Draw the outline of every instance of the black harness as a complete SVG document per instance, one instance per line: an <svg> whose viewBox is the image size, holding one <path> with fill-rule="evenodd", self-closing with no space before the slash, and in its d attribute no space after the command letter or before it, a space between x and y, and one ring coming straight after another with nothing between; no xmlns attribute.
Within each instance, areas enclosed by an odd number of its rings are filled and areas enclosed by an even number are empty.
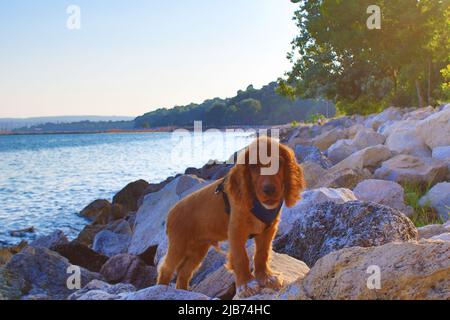
<svg viewBox="0 0 450 320"><path fill-rule="evenodd" d="M259 200L255 197L253 201L253 206L251 210L252 214L259 220L266 224L266 230L272 225L274 221L278 216L281 208L283 204L283 202L280 203L279 206L273 209L268 209L263 206ZM230 204L228 196L224 190L224 188L226 181L226 176L217 187L214 194L222 193L226 213L230 216L231 210ZM250 238L254 238L254 235L251 235Z"/></svg>

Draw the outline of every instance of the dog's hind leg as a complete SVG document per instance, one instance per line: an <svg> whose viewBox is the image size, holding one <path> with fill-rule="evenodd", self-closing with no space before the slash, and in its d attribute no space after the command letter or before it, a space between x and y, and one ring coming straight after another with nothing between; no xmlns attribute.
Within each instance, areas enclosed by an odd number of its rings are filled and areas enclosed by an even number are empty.
<svg viewBox="0 0 450 320"><path fill-rule="evenodd" d="M184 259L177 269L177 278L176 289L182 289L187 290L190 281L194 273L200 265L202 261L205 257L211 244L207 243L205 244L198 244L193 247L189 248L187 253Z"/></svg>
<svg viewBox="0 0 450 320"><path fill-rule="evenodd" d="M169 247L166 256L165 256L161 265L158 271L158 275L157 284L168 285L172 279L173 274L175 270L182 262L186 255L185 248L177 248L174 246L169 244Z"/></svg>

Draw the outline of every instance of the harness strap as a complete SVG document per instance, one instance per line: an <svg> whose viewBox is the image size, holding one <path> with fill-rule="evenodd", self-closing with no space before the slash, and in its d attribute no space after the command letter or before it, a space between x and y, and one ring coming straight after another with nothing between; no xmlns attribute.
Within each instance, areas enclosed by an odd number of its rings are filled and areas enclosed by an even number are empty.
<svg viewBox="0 0 450 320"><path fill-rule="evenodd" d="M260 202L260 201L255 198L253 202L253 207L251 211L256 218L266 224L266 230L272 225L274 220L276 219L283 204L282 201L277 208L273 209L266 209ZM231 210L230 204L228 196L224 190L225 185L227 177L224 177L221 182L217 187L214 194L222 193L226 213L230 216ZM250 238L252 238L256 235L251 235Z"/></svg>

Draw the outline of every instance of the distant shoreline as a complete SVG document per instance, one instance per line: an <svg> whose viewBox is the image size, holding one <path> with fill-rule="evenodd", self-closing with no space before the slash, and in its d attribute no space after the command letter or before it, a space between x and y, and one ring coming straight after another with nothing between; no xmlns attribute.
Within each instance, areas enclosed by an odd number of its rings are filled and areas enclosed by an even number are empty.
<svg viewBox="0 0 450 320"><path fill-rule="evenodd" d="M46 131L40 132L28 131L30 132L24 131L18 132L6 131L0 132L0 136L4 136L33 135L45 135L68 134L100 134L131 133L139 133L172 132L178 129L185 129L193 132L193 126L185 127L179 127L171 126L169 127L161 127L149 129L122 130L118 129L107 130L91 131ZM235 126L231 126L215 128L221 131L230 130L234 130L265 129L269 129L277 127L282 127L287 125L261 125ZM213 129L208 127L204 127L203 130Z"/></svg>

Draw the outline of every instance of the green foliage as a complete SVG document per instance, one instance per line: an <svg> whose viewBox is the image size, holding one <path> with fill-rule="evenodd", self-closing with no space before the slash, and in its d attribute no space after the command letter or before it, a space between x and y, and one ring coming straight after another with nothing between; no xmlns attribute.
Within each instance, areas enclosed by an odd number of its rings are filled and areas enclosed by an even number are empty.
<svg viewBox="0 0 450 320"><path fill-rule="evenodd" d="M313 113L308 116L307 122L315 124L317 123L319 119L321 119L323 120L327 118L322 114L320 113Z"/></svg>
<svg viewBox="0 0 450 320"><path fill-rule="evenodd" d="M299 122L295 120L291 122L291 127L294 128L298 126L299 124Z"/></svg>
<svg viewBox="0 0 450 320"><path fill-rule="evenodd" d="M441 102L446 102L450 101L450 63L447 67L441 70L441 73L444 79L444 81L441 85L442 93L442 98Z"/></svg>
<svg viewBox="0 0 450 320"><path fill-rule="evenodd" d="M327 101L323 100L301 99L290 99L278 94L279 86L275 81L259 89L255 89L252 85L248 86L246 90L239 90L236 96L226 99L221 99L217 98L208 100L200 104L192 104L185 106L180 106L170 109L163 108L145 114L135 119L135 127L140 128L147 123L149 127L177 126L192 126L194 121L203 121L205 126L211 127L215 127L235 125L267 125L288 123L292 121L298 121L305 120L310 113L319 113L334 116L336 111L334 105Z"/></svg>
<svg viewBox="0 0 450 320"><path fill-rule="evenodd" d="M322 97L335 101L340 111L350 114L359 113L366 114L380 110L390 105L407 106L422 104L436 104L445 94L447 86L442 87L444 74L439 71L450 63L450 0L381 0L374 3L370 0L347 1L337 0L311 0L298 2L299 7L294 16L299 32L292 44L292 50L288 56L293 65L286 78L280 80L279 90L288 97ZM366 12L368 6L374 4L379 5L382 14L381 29L370 30L365 24L369 16Z"/></svg>
<svg viewBox="0 0 450 320"><path fill-rule="evenodd" d="M416 227L420 227L431 224L442 224L443 222L441 218L437 212L427 204L420 206L419 202L420 198L428 192L432 185L423 186L418 184L412 183L403 184L405 199L405 203L413 208L414 212L411 218L412 221Z"/></svg>

